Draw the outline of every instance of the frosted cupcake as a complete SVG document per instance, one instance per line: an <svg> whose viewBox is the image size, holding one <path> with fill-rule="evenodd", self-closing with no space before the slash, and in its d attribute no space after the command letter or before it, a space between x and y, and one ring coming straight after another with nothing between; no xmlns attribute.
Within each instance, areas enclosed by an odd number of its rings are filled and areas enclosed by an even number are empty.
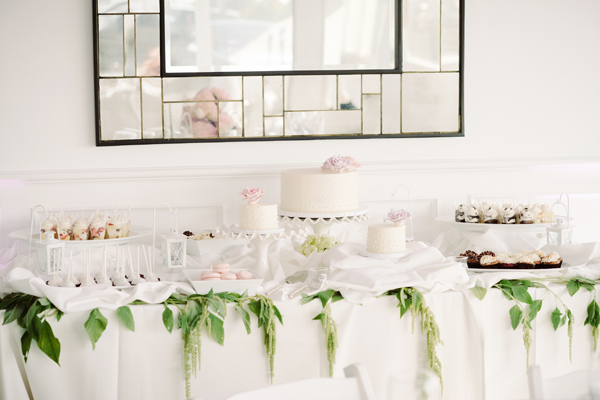
<svg viewBox="0 0 600 400"><path fill-rule="evenodd" d="M118 216L109 220L106 225L106 239L114 239L123 237L123 231L124 221L122 215L118 215Z"/></svg>
<svg viewBox="0 0 600 400"><path fill-rule="evenodd" d="M562 266L563 260L559 255L557 252L552 252L542 259L542 263L541 268L547 269L552 268L559 268Z"/></svg>
<svg viewBox="0 0 600 400"><path fill-rule="evenodd" d="M517 268L520 269L535 269L535 259L536 255L532 253L530 254L524 255L519 261L517 264Z"/></svg>
<svg viewBox="0 0 600 400"><path fill-rule="evenodd" d="M86 219L79 219L73 224L72 229L72 240L88 240L89 236L89 227L88 220Z"/></svg>
<svg viewBox="0 0 600 400"><path fill-rule="evenodd" d="M499 262L496 257L495 257L491 255L485 255L481 257L480 262L481 268L489 269L493 269L498 267L499 266Z"/></svg>
<svg viewBox="0 0 600 400"><path fill-rule="evenodd" d="M71 216L60 218L58 221L58 238L61 240L71 240L73 221L73 216L69 215Z"/></svg>
<svg viewBox="0 0 600 400"><path fill-rule="evenodd" d="M105 216L96 216L91 222L89 227L90 235L90 240L103 240L105 237L105 230L106 232L105 223Z"/></svg>

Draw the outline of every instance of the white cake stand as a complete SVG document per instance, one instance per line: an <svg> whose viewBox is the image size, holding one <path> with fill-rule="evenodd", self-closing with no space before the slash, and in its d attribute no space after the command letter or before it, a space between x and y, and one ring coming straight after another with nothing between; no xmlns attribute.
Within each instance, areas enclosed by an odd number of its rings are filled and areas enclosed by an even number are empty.
<svg viewBox="0 0 600 400"><path fill-rule="evenodd" d="M281 239L289 239L295 236L301 237L306 235L306 231L287 223L284 227L272 230L250 230L240 229L236 224L229 227L218 227L212 232L215 234L221 234L223 238L242 239L249 240L255 246L257 254L256 264L254 269L263 277L265 281L274 279L274 272L270 269L268 261L268 250L272 243Z"/></svg>
<svg viewBox="0 0 600 400"><path fill-rule="evenodd" d="M315 234L324 234L328 232L333 223L341 223L346 222L348 223L365 221L369 219L369 207L361 204L357 210L345 212L327 213L315 213L299 212L284 210L280 208L278 210L279 215L282 217L282 221L299 222L312 224Z"/></svg>

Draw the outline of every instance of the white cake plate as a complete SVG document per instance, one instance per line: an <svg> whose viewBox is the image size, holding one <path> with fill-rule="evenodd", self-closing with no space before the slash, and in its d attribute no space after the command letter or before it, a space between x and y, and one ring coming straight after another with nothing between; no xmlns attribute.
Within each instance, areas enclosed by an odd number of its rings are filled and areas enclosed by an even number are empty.
<svg viewBox="0 0 600 400"><path fill-rule="evenodd" d="M372 253L365 250L360 251L359 254L362 256L370 258L379 259L399 259L407 256L413 253L413 249L408 249L404 252L400 253L391 253L387 254L381 253Z"/></svg>
<svg viewBox="0 0 600 400"><path fill-rule="evenodd" d="M295 236L299 237L306 236L306 232L302 229L286 223L283 228L272 230L246 230L240 229L236 224L229 227L219 227L214 229L213 233L222 235L223 238L244 239L249 240L255 246L257 253L256 265L254 270L268 281L273 279L274 273L270 270L268 262L268 249L273 242L282 239L289 239Z"/></svg>
<svg viewBox="0 0 600 400"><path fill-rule="evenodd" d="M495 224L456 222L454 215L437 216L436 221L447 225L460 231L475 232L484 232L491 229L494 230L499 230L514 233L521 233L546 234L546 229L552 225L550 223L524 224ZM572 217L570 226L574 228L573 219ZM566 220L566 216L562 218Z"/></svg>
<svg viewBox="0 0 600 400"><path fill-rule="evenodd" d="M361 204L358 209L353 211L330 213L313 213L290 211L279 208L277 213L282 217L282 221L299 222L312 224L315 234L326 234L332 223L341 223L346 222L348 223L365 221L369 219L369 207Z"/></svg>
<svg viewBox="0 0 600 400"><path fill-rule="evenodd" d="M131 227L129 236L124 238L96 240L84 240L80 241L72 240L59 241L64 244L66 248L98 248L106 246L120 245L127 244L152 233L152 229L145 227L132 225ZM30 240L30 228L18 230L9 234L9 237L17 240L28 241ZM34 231L32 238L31 245L38 247L43 245L40 242L40 233L35 233Z"/></svg>

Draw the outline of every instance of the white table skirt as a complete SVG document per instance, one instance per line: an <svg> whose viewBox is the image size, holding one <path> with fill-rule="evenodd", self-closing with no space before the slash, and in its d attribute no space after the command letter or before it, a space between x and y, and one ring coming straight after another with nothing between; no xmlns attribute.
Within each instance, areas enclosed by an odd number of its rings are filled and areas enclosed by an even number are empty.
<svg viewBox="0 0 600 400"><path fill-rule="evenodd" d="M0 399L27 400L29 390L36 400L52 399L73 400L128 399L184 399L183 341L179 330L168 333L161 322L162 305L131 306L135 321L136 333L129 331L119 322L114 311L102 310L109 322L94 351L83 326L90 312L67 313L60 321L49 319L55 334L61 343L60 368L32 344L28 364L23 364L20 346L21 329L14 323L0 327ZM490 290L483 301L479 301L469 292L449 292L424 295L436 317L445 344L437 348L443 367L444 399L503 400L528 398L525 350L520 326L515 332L510 326L508 311L514 304L504 298L499 290ZM414 380L425 362L425 342L416 324L412 335L410 313L400 321L396 298L386 297L358 305L343 301L332 304L333 317L338 325L339 344L335 376L343 376L343 367L357 362L365 365L372 379L378 398L384 400L401 390L405 399L415 398ZM241 320L230 305L225 324L225 347L220 346L202 333L202 369L192 384L192 395L207 400L222 399L236 393L269 385L269 377L262 330L256 327L256 318L252 317L253 332L248 336ZM583 324L591 294L583 289L571 298L563 285L552 285L553 290L568 304L575 316L573 363L569 363L568 339L566 325L555 332L549 318L556 305L552 296L546 296L542 309L533 323L530 363L541 365L544 376L551 377L590 367L598 360L594 354L590 327ZM276 303L284 317L284 326L277 326L277 350L275 362L275 384L302 379L327 376L328 368L324 337L320 322L311 319L321 311L320 301L316 300L304 306L295 301ZM545 289L530 289L533 299L546 295Z"/></svg>

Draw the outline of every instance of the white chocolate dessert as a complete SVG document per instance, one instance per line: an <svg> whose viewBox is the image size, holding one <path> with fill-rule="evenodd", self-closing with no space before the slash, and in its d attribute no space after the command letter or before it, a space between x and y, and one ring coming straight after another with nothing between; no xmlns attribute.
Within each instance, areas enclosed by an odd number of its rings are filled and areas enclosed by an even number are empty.
<svg viewBox="0 0 600 400"><path fill-rule="evenodd" d="M93 240L104 240L105 236L105 218L100 216L98 216L91 221L89 229L90 229L90 239Z"/></svg>
<svg viewBox="0 0 600 400"><path fill-rule="evenodd" d="M355 211L359 208L358 197L358 171L348 171L338 172L316 168L301 168L281 171L281 209L296 212L320 213Z"/></svg>
<svg viewBox="0 0 600 400"><path fill-rule="evenodd" d="M123 215L118 216L109 220L106 225L106 238L109 239L121 238L123 234L123 228L124 224Z"/></svg>
<svg viewBox="0 0 600 400"><path fill-rule="evenodd" d="M70 216L62 218L61 217L58 221L58 227L57 232L60 240L71 240L73 222L73 218Z"/></svg>
<svg viewBox="0 0 600 400"><path fill-rule="evenodd" d="M53 237L56 238L56 227L55 225L50 218L45 220L44 220L41 227L41 240L45 240L49 237Z"/></svg>
<svg viewBox="0 0 600 400"><path fill-rule="evenodd" d="M240 228L247 230L271 230L279 228L278 217L278 208L277 204L260 203L256 204L245 204L240 206Z"/></svg>
<svg viewBox="0 0 600 400"><path fill-rule="evenodd" d="M73 225L72 230L73 240L88 240L89 236L89 230L88 221L85 219L78 219Z"/></svg>
<svg viewBox="0 0 600 400"><path fill-rule="evenodd" d="M377 223L368 226L367 245L366 251L371 253L390 254L402 253L406 251L406 226L387 223Z"/></svg>

